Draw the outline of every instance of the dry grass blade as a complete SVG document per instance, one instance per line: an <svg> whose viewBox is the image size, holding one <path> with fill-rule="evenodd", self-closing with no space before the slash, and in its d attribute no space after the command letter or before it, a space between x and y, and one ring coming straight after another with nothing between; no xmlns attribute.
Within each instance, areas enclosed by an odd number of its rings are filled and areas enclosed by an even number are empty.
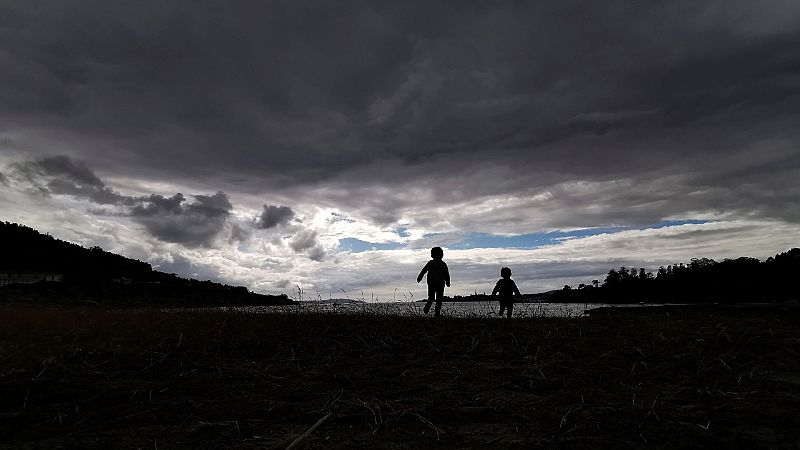
<svg viewBox="0 0 800 450"><path fill-rule="evenodd" d="M307 430L293 441L289 446L287 446L286 450L290 450L298 446L304 440L310 435L320 426L333 415L333 412L331 411L321 418L313 425Z"/></svg>
<svg viewBox="0 0 800 450"><path fill-rule="evenodd" d="M425 424L432 428L435 432L437 437L437 441L440 440L440 431L436 425L435 425L427 419L419 414L411 412L407 413L415 416L421 421Z"/></svg>

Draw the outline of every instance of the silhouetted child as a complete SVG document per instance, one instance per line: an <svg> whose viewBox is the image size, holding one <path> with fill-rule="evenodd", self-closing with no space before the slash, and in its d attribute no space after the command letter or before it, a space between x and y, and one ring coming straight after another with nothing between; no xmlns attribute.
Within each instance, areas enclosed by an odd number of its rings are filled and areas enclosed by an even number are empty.
<svg viewBox="0 0 800 450"><path fill-rule="evenodd" d="M496 284L492 292L492 298L499 292L499 298L500 308L499 315L502 316L505 309L507 309L507 318L511 318L513 309L514 295L521 296L521 295L515 283L511 278L511 269L507 267L503 267L500 272L502 277Z"/></svg>
<svg viewBox="0 0 800 450"><path fill-rule="evenodd" d="M431 249L431 255L432 259L424 266L417 279L418 284L427 273L428 295L428 299L423 311L426 315L429 311L432 303L436 301L435 312L437 318L440 314L442 300L445 286L450 287L450 277L448 268L446 264L443 260L443 250L439 247L435 247Z"/></svg>

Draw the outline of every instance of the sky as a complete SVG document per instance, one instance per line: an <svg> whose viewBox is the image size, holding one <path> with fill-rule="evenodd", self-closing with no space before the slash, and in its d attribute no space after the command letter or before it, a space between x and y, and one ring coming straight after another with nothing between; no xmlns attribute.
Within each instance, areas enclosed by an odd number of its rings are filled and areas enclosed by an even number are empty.
<svg viewBox="0 0 800 450"><path fill-rule="evenodd" d="M604 279L608 269L624 265L650 268L700 257L718 259L748 256L762 259L800 245L800 2L795 0L630 2L550 1L436 2L222 1L2 1L0 11L0 220L22 223L62 239L140 259L165 272L245 286L257 292L299 296L411 301L427 295L415 279L434 245L443 247L453 280L449 296L491 291L502 266L509 266L522 292L537 292Z"/></svg>

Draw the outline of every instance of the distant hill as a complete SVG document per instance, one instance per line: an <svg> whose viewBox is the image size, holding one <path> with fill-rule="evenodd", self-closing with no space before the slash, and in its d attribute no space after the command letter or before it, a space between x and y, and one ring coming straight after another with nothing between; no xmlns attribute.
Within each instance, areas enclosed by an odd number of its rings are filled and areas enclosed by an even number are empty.
<svg viewBox="0 0 800 450"><path fill-rule="evenodd" d="M8 222L0 222L0 278L6 286L0 287L0 301L41 301L48 302L137 306L142 305L178 307L270 305L294 303L285 295L266 295L250 292L244 287L235 287L213 282L188 279L153 270L150 264L105 251L99 247L87 248L42 234L30 227ZM60 282L28 283L37 278Z"/></svg>

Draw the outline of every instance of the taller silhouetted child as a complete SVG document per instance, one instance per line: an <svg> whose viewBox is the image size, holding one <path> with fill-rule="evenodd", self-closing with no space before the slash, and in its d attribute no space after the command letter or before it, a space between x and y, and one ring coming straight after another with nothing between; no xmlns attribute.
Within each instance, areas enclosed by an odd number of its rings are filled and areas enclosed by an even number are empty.
<svg viewBox="0 0 800 450"><path fill-rule="evenodd" d="M441 305L445 286L450 287L450 277L447 265L443 260L443 250L439 247L435 247L431 249L431 260L424 266L417 279L418 284L427 272L428 295L428 299L424 309L424 314L428 313L433 302L436 301L435 312L435 317L440 316Z"/></svg>
<svg viewBox="0 0 800 450"><path fill-rule="evenodd" d="M497 282L495 287L492 292L492 297L499 293L500 310L498 315L502 316L507 307L507 318L511 318L513 309L514 295L521 296L521 295L515 283L511 278L511 269L507 267L503 267L501 270L501 279Z"/></svg>

